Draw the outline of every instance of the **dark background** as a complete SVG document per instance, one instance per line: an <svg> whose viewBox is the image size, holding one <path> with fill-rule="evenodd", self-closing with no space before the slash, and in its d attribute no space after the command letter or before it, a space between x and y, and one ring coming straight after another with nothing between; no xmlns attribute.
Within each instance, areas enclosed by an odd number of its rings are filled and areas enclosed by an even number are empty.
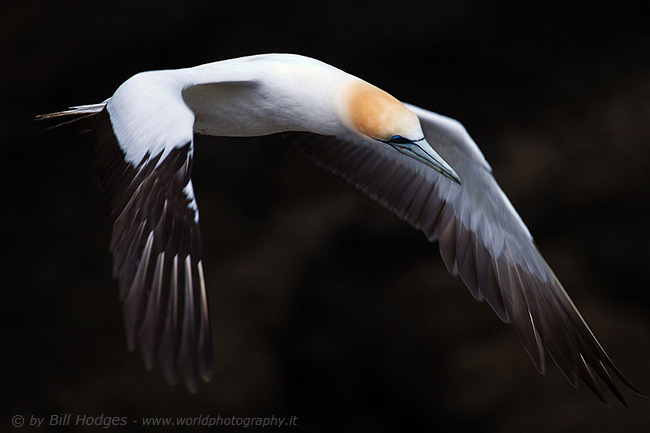
<svg viewBox="0 0 650 433"><path fill-rule="evenodd" d="M280 137L245 139L197 138L194 183L199 202L215 345L215 377L195 395L166 384L159 369L146 373L138 353L127 353L116 283L110 276L108 209L92 169L92 136L70 129L44 130L46 123L33 121L34 115L106 99L126 78L142 70L184 67L244 55L269 52L292 52L316 57L378 85L399 98L461 120L481 146L498 179L529 226L542 252L617 365L639 388L650 391L650 262L647 208L650 189L650 37L646 15L619 2L606 10L587 2L453 1L385 2L142 2L5 0L0 7L0 105L2 332L2 430L9 431L12 414L46 417L58 413L121 416L296 416L303 431L387 432L396 431L576 432L649 431L650 402L626 392L631 409L603 407L587 389L574 390L553 365L545 378L537 374L511 328L500 323L487 305L476 303L459 279L447 275L436 246L340 179L319 169Z"/></svg>

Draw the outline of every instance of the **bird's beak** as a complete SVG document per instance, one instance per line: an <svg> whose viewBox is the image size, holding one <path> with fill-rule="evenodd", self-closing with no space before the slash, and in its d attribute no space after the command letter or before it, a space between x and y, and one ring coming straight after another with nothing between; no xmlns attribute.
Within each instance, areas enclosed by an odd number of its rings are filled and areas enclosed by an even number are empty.
<svg viewBox="0 0 650 433"><path fill-rule="evenodd" d="M432 168L446 177L452 180L460 185L461 183L459 176L454 170L429 144L424 138L420 140L408 143L389 143L390 145L401 153L418 161Z"/></svg>

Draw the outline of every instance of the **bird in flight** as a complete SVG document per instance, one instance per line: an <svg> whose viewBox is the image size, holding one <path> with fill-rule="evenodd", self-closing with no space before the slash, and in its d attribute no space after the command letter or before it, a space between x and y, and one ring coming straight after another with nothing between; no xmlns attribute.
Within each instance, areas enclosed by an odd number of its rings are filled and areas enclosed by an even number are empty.
<svg viewBox="0 0 650 433"><path fill-rule="evenodd" d="M211 331L199 226L199 213L191 178L195 134L219 136L257 136L281 132L319 165L339 175L427 236L430 241L437 241L443 261L451 274L459 275L477 301L486 301L503 322L512 324L539 373L544 374L548 355L575 388L582 380L603 403L608 404L599 382L603 382L622 403L626 404L615 378L638 395L643 395L616 368L537 249L529 231L492 175L491 167L459 121L402 102L377 87L325 63L304 56L285 54L266 54L220 61L185 69L142 72L128 79L104 102L40 116L44 118L87 118L94 123L96 170L110 202L113 230L110 248L114 257L113 276L118 280L129 349L140 346L147 369L152 369L157 356L168 382L177 383L180 371L189 390L196 391L200 378L208 382L212 375Z"/></svg>

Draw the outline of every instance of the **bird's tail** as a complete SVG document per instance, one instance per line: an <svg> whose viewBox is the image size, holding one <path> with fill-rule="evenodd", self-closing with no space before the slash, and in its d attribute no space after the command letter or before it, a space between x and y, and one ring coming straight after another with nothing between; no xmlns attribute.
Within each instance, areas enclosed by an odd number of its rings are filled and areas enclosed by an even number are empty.
<svg viewBox="0 0 650 433"><path fill-rule="evenodd" d="M48 127L47 129L55 128L71 124L86 119L93 117L101 112L107 104L108 99L100 103L70 107L68 110L38 115L36 117L37 120L46 120L63 118L67 120Z"/></svg>

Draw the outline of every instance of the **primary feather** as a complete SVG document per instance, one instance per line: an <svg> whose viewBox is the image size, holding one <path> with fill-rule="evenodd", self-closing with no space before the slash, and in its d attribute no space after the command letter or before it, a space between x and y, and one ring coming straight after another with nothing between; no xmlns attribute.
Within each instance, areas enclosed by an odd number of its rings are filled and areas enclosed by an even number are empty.
<svg viewBox="0 0 650 433"><path fill-rule="evenodd" d="M547 354L575 387L582 380L604 403L606 398L599 385L598 377L622 403L626 404L610 371L629 389L641 394L616 368L533 243L529 231L493 177L491 168L463 126L457 121L399 101L387 93L330 65L301 56L276 54L245 57L184 69L141 73L126 81L108 101L45 116L95 115L96 167L110 201L113 226L111 249L124 307L128 345L133 350L139 341L147 368L152 368L157 353L169 382L176 382L179 368L189 389L196 390L199 377L208 381L212 374L210 324L199 230L199 215L191 181L194 133L227 136L250 136L286 132L295 144L318 164L338 174L439 244L441 255L450 273L459 275L477 301L486 300L503 322L512 323L537 370L545 372Z"/></svg>

